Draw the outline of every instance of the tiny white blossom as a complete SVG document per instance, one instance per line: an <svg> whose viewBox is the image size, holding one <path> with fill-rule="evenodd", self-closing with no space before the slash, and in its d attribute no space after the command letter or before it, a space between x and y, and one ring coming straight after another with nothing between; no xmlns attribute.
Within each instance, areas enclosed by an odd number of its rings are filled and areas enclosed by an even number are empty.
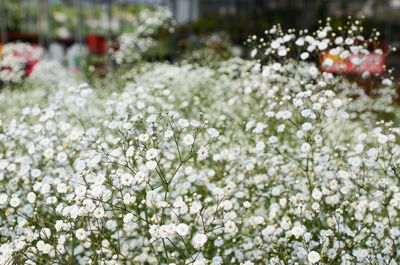
<svg viewBox="0 0 400 265"><path fill-rule="evenodd" d="M197 247L201 247L206 243L208 238L205 234L200 233L196 233L198 234L195 234L192 240L194 246Z"/></svg>
<svg viewBox="0 0 400 265"><path fill-rule="evenodd" d="M176 228L176 232L181 236L185 236L189 233L189 229L188 225L184 224L185 223L181 223L177 225Z"/></svg>
<svg viewBox="0 0 400 265"><path fill-rule="evenodd" d="M309 251L307 258L308 256L308 261L312 264L314 264L320 261L320 257L319 253L315 252L316 251L311 251L310 253Z"/></svg>
<svg viewBox="0 0 400 265"><path fill-rule="evenodd" d="M189 134L183 137L183 143L188 146L188 145L192 145L194 142L194 137L191 135Z"/></svg>
<svg viewBox="0 0 400 265"><path fill-rule="evenodd" d="M87 237L87 233L84 229L80 228L81 229L78 229L75 233L76 238L79 240L85 240Z"/></svg>

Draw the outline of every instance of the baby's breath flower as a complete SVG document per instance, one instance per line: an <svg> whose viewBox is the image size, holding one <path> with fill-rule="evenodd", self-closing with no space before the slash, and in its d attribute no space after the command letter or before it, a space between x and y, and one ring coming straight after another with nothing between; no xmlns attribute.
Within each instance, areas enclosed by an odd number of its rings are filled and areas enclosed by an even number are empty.
<svg viewBox="0 0 400 265"><path fill-rule="evenodd" d="M189 134L185 136L184 135L183 142L185 145L192 145L194 142L194 137L191 135Z"/></svg>
<svg viewBox="0 0 400 265"><path fill-rule="evenodd" d="M312 251L308 253L308 261L312 264L314 264L320 261L320 254L314 251Z"/></svg>

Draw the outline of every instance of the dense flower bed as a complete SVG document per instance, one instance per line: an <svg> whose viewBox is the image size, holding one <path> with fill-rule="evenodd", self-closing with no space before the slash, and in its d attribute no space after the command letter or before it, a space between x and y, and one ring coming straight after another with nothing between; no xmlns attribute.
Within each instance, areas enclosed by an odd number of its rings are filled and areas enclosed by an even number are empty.
<svg viewBox="0 0 400 265"><path fill-rule="evenodd" d="M26 91L15 91L13 100L4 101L0 134L0 223L1 231L0 264L338 264L398 264L400 249L400 168L398 108L392 104L393 91L391 78L384 78L380 87L372 97L366 95L363 89L342 77L320 72L316 65L304 59L295 60L288 58L289 42L300 43L294 32L285 33L272 30L270 42L263 38L252 54L267 56L254 61L233 58L212 67L191 64L141 63L109 80L104 87L91 87L67 76L56 85L43 79L38 87L33 80ZM310 52L328 50L329 27L308 36ZM355 46L348 41L342 51ZM18 101L30 97L22 106Z"/></svg>

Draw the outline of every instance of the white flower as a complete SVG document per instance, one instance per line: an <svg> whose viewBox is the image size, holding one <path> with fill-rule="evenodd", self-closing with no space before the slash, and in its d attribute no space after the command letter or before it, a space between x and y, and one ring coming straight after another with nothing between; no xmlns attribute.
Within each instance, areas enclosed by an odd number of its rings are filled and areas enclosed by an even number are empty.
<svg viewBox="0 0 400 265"><path fill-rule="evenodd" d="M382 85L388 86L392 86L393 83L390 79L386 78L382 80Z"/></svg>
<svg viewBox="0 0 400 265"><path fill-rule="evenodd" d="M52 148L47 148L44 152L43 154L45 158L49 159L53 157L54 151Z"/></svg>
<svg viewBox="0 0 400 265"><path fill-rule="evenodd" d="M164 135L166 139L167 137L167 139L172 137L173 135L173 131L170 129L168 129L165 133Z"/></svg>
<svg viewBox="0 0 400 265"><path fill-rule="evenodd" d="M193 202L193 203L190 208L190 214L194 214L199 212L201 210L202 206L201 202L200 201L197 201Z"/></svg>
<svg viewBox="0 0 400 265"><path fill-rule="evenodd" d="M17 197L13 197L12 199L11 197L10 204L13 208L14 206L14 208L19 206L21 202L19 198Z"/></svg>
<svg viewBox="0 0 400 265"><path fill-rule="evenodd" d="M59 183L57 186L57 191L60 193L66 193L68 188L68 186L64 183Z"/></svg>
<svg viewBox="0 0 400 265"><path fill-rule="evenodd" d="M303 143L300 148L301 150L302 151L300 152L307 153L311 151L311 147L310 144L306 143Z"/></svg>
<svg viewBox="0 0 400 265"><path fill-rule="evenodd" d="M301 116L305 117L303 118L307 118L311 117L312 113L312 111L308 109L305 109L301 111Z"/></svg>
<svg viewBox="0 0 400 265"><path fill-rule="evenodd" d="M326 58L323 63L323 66L327 67L331 67L334 63L334 61L330 58Z"/></svg>
<svg viewBox="0 0 400 265"><path fill-rule="evenodd" d="M39 177L41 174L42 173L41 170L37 169L33 169L31 172L32 177L35 178Z"/></svg>
<svg viewBox="0 0 400 265"><path fill-rule="evenodd" d="M121 184L124 186L130 186L132 184L133 180L133 178L131 174L127 173L126 173L122 175L121 178Z"/></svg>
<svg viewBox="0 0 400 265"><path fill-rule="evenodd" d="M51 230L48 228L42 228L40 231L40 237L43 238L50 238L51 234Z"/></svg>
<svg viewBox="0 0 400 265"><path fill-rule="evenodd" d="M335 44L338 45L342 44L343 42L343 37L340 36L335 39Z"/></svg>
<svg viewBox="0 0 400 265"><path fill-rule="evenodd" d="M183 137L183 143L188 146L193 144L194 142L194 137L191 135L189 134Z"/></svg>
<svg viewBox="0 0 400 265"><path fill-rule="evenodd" d="M153 170L157 167L157 163L153 160L146 162L146 168L149 170Z"/></svg>
<svg viewBox="0 0 400 265"><path fill-rule="evenodd" d="M201 247L206 243L208 238L205 234L200 233L196 233L198 234L195 234L192 240L193 244L195 248Z"/></svg>
<svg viewBox="0 0 400 265"><path fill-rule="evenodd" d="M169 235L168 227L167 225L163 225L159 228L158 233L161 238L167 238Z"/></svg>
<svg viewBox="0 0 400 265"><path fill-rule="evenodd" d="M260 123L257 123L255 128L254 128L252 132L256 134L259 134L263 132L263 131L267 126L267 124L262 123L258 122Z"/></svg>
<svg viewBox="0 0 400 265"><path fill-rule="evenodd" d="M206 265L210 262L208 260L203 257L197 257L196 260L191 264L196 265Z"/></svg>
<svg viewBox="0 0 400 265"><path fill-rule="evenodd" d="M48 194L50 192L51 186L48 184L46 183L42 185L40 189L40 193L43 194Z"/></svg>
<svg viewBox="0 0 400 265"><path fill-rule="evenodd" d="M378 143L380 144L384 144L388 141L388 137L386 135L380 134L379 133L377 140Z"/></svg>
<svg viewBox="0 0 400 265"><path fill-rule="evenodd" d="M311 123L307 122L302 124L302 129L305 131L310 131L313 127Z"/></svg>
<svg viewBox="0 0 400 265"><path fill-rule="evenodd" d="M271 42L271 46L270 44L271 48L275 49L279 48L281 44L279 43L281 42L279 42L275 40L276 41Z"/></svg>
<svg viewBox="0 0 400 265"><path fill-rule="evenodd" d="M208 129L207 130L207 131L211 138L217 138L219 135L218 129L217 131L215 128L210 128Z"/></svg>
<svg viewBox="0 0 400 265"><path fill-rule="evenodd" d="M357 157L350 157L348 160L349 164L354 167L356 168L360 166L362 163L362 162L361 158Z"/></svg>
<svg viewBox="0 0 400 265"><path fill-rule="evenodd" d="M132 220L133 222L134 216L132 213L129 213L124 216L123 221L125 223L130 223Z"/></svg>
<svg viewBox="0 0 400 265"><path fill-rule="evenodd" d="M281 132L280 133L284 132L285 128L285 124L280 124L277 128L277 132Z"/></svg>
<svg viewBox="0 0 400 265"><path fill-rule="evenodd" d="M44 254L48 254L52 248L53 247L49 244L43 243L45 242L41 240L37 242L36 246L38 250L43 252Z"/></svg>
<svg viewBox="0 0 400 265"><path fill-rule="evenodd" d="M354 147L354 151L358 154L361 154L364 150L364 144L358 143L360 144L358 144Z"/></svg>
<svg viewBox="0 0 400 265"><path fill-rule="evenodd" d="M116 227L117 227L117 223L113 220L107 220L106 224L106 228L111 231L115 231Z"/></svg>
<svg viewBox="0 0 400 265"><path fill-rule="evenodd" d="M322 30L318 31L318 34L317 35L319 39L321 39L326 38L327 34L326 28L325 28Z"/></svg>
<svg viewBox="0 0 400 265"><path fill-rule="evenodd" d="M320 261L320 257L319 253L315 252L316 251L312 251L310 252L309 252L307 257L309 262L312 264L314 264Z"/></svg>
<svg viewBox="0 0 400 265"><path fill-rule="evenodd" d="M271 144L273 144L277 142L278 142L278 138L275 136L270 136L269 139L268 139Z"/></svg>
<svg viewBox="0 0 400 265"><path fill-rule="evenodd" d="M31 192L29 192L27 196L27 198L28 202L33 203L35 202L36 198L36 197L35 193ZM1 205L1 201L0 203Z"/></svg>
<svg viewBox="0 0 400 265"><path fill-rule="evenodd" d="M147 123L155 123L157 119L157 115L153 114L154 115L150 115L146 120Z"/></svg>
<svg viewBox="0 0 400 265"><path fill-rule="evenodd" d="M151 160L157 157L158 155L158 151L156 149L152 148L146 151L146 158L147 160Z"/></svg>
<svg viewBox="0 0 400 265"><path fill-rule="evenodd" d="M304 43L304 38L298 38L295 43L297 46L303 46L305 42Z"/></svg>
<svg viewBox="0 0 400 265"><path fill-rule="evenodd" d="M253 59L255 57L257 53L257 49L253 49L250 54L250 55Z"/></svg>
<svg viewBox="0 0 400 265"><path fill-rule="evenodd" d="M84 196L86 193L86 187L82 185L83 186L78 186L75 190L75 194L78 196Z"/></svg>
<svg viewBox="0 0 400 265"><path fill-rule="evenodd" d="M126 151L127 158L128 157L132 157L134 155L135 149L133 146L130 146Z"/></svg>
<svg viewBox="0 0 400 265"><path fill-rule="evenodd" d="M302 60L307 60L305 59L309 58L309 53L308 52L304 52L300 54L301 61Z"/></svg>
<svg viewBox="0 0 400 265"><path fill-rule="evenodd" d="M0 195L0 205L6 204L8 199L8 195L3 193L1 194Z"/></svg>
<svg viewBox="0 0 400 265"><path fill-rule="evenodd" d="M95 209L93 213L93 216L98 219L103 218L104 216L104 209L101 207L99 207Z"/></svg>
<svg viewBox="0 0 400 265"><path fill-rule="evenodd" d="M224 226L224 231L227 233L233 233L235 232L237 228L235 223L232 221L227 221Z"/></svg>
<svg viewBox="0 0 400 265"><path fill-rule="evenodd" d="M85 240L87 237L87 233L84 229L80 228L81 229L78 229L75 233L76 238L79 240Z"/></svg>
<svg viewBox="0 0 400 265"><path fill-rule="evenodd" d="M342 107L343 103L342 100L338 99L334 99L332 102L332 104L334 108L338 108Z"/></svg>
<svg viewBox="0 0 400 265"><path fill-rule="evenodd" d="M345 44L349 46L352 45L353 45L354 41L354 39L349 37L345 39Z"/></svg>
<svg viewBox="0 0 400 265"><path fill-rule="evenodd" d="M309 67L308 72L312 78L316 78L318 76L319 72L318 68L314 66L310 66L312 67Z"/></svg>
<svg viewBox="0 0 400 265"><path fill-rule="evenodd" d="M322 196L322 192L318 189L315 188L312 192L312 196L315 200L319 201L320 200Z"/></svg>
<svg viewBox="0 0 400 265"><path fill-rule="evenodd" d="M201 124L199 121L195 120L191 120L190 122L190 126L192 126L194 128L199 128Z"/></svg>
<svg viewBox="0 0 400 265"><path fill-rule="evenodd" d="M349 57L350 56L350 52L346 50L342 51L339 55L339 56L341 59L345 59Z"/></svg>
<svg viewBox="0 0 400 265"><path fill-rule="evenodd" d="M283 57L287 55L287 51L286 47L282 46L280 48L279 46L278 52L278 56L279 56Z"/></svg>
<svg viewBox="0 0 400 265"><path fill-rule="evenodd" d="M291 233L297 238L298 238L303 235L306 231L304 227L300 225L298 225L294 226L291 230Z"/></svg>
<svg viewBox="0 0 400 265"><path fill-rule="evenodd" d="M140 134L139 136L139 140L140 142L144 142L148 141L149 137L149 135L147 134Z"/></svg>
<svg viewBox="0 0 400 265"><path fill-rule="evenodd" d="M205 147L201 147L197 152L197 154L200 160L204 159L208 157L208 149Z"/></svg>
<svg viewBox="0 0 400 265"><path fill-rule="evenodd" d="M61 152L59 153L58 153L57 157L57 161L61 163L64 163L68 158L67 154L65 152Z"/></svg>
<svg viewBox="0 0 400 265"><path fill-rule="evenodd" d="M138 183L142 183L145 179L146 178L146 174L142 171L138 171L135 175L135 178Z"/></svg>
<svg viewBox="0 0 400 265"><path fill-rule="evenodd" d="M177 233L181 236L186 236L188 234L189 230L189 226L183 223L180 223L180 224L176 226L176 233Z"/></svg>
<svg viewBox="0 0 400 265"><path fill-rule="evenodd" d="M108 124L108 128L112 129L116 129L118 126L118 122L117 121L113 121Z"/></svg>
<svg viewBox="0 0 400 265"><path fill-rule="evenodd" d="M223 264L223 260L221 256L215 256L214 258L213 256L212 263L215 265L221 265Z"/></svg>
<svg viewBox="0 0 400 265"><path fill-rule="evenodd" d="M85 161L81 160L76 160L74 163L74 168L78 171L83 171L85 169L86 165Z"/></svg>
<svg viewBox="0 0 400 265"><path fill-rule="evenodd" d="M280 111L276 114L276 118L279 119L287 120L291 118L292 117L292 113L289 111Z"/></svg>
<svg viewBox="0 0 400 265"><path fill-rule="evenodd" d="M322 51L323 50L327 49L328 47L329 42L325 41L321 41L318 45L318 49Z"/></svg>
<svg viewBox="0 0 400 265"><path fill-rule="evenodd" d="M319 203L315 202L313 204L312 202L311 208L316 211L316 209L317 211L320 207Z"/></svg>
<svg viewBox="0 0 400 265"><path fill-rule="evenodd" d="M189 126L190 124L188 120L186 119L180 119L178 120L178 124L181 128L185 128Z"/></svg>

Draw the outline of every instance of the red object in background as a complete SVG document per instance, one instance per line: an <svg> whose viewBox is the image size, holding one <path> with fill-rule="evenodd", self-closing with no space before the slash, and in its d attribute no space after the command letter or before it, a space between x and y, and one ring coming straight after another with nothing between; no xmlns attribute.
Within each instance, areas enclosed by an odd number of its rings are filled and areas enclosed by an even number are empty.
<svg viewBox="0 0 400 265"><path fill-rule="evenodd" d="M17 42L17 41L33 43L38 43L39 38L38 34L33 33L17 32L13 32L9 31L8 33L7 31L7 38L8 42Z"/></svg>
<svg viewBox="0 0 400 265"><path fill-rule="evenodd" d="M100 35L92 34L87 36L87 43L89 52L93 54L102 54L106 53L107 47L107 45L105 37Z"/></svg>
<svg viewBox="0 0 400 265"><path fill-rule="evenodd" d="M35 66L38 63L37 59L36 61L28 62L27 66L25 70L26 75L29 76L32 72Z"/></svg>
<svg viewBox="0 0 400 265"><path fill-rule="evenodd" d="M372 75L377 74L382 76L385 72L385 67L387 58L387 54L388 48L386 42L380 41L373 51L366 55L364 54L350 54L346 59L342 59L337 55L333 55L328 52L322 53L320 59L320 67L321 71L326 72L337 74L361 74L368 71ZM324 65L325 59L330 59L333 61L332 65ZM376 49L380 49L382 53L375 52Z"/></svg>

